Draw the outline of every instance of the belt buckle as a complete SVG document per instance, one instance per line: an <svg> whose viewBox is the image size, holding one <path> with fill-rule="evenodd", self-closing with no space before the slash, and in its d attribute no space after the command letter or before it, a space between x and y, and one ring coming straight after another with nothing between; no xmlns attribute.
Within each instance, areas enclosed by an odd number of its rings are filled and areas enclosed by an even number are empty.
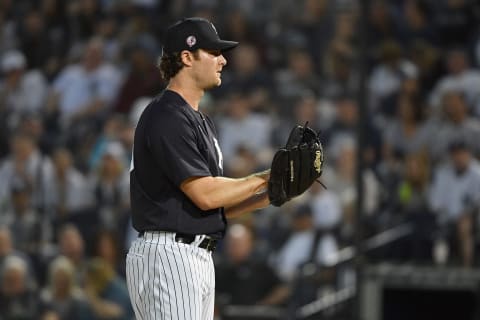
<svg viewBox="0 0 480 320"><path fill-rule="evenodd" d="M209 237L205 239L208 241L205 249L209 251L214 251L216 248L216 240L212 238Z"/></svg>
<svg viewBox="0 0 480 320"><path fill-rule="evenodd" d="M176 233L175 236L175 242L185 244L191 244L195 239L194 235L192 238L191 236L179 233Z"/></svg>

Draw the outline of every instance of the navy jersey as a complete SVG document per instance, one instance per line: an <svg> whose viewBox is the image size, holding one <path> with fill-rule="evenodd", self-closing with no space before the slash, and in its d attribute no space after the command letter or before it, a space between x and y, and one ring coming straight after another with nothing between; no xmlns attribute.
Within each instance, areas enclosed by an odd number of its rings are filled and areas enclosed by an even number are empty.
<svg viewBox="0 0 480 320"><path fill-rule="evenodd" d="M191 177L212 176L221 176L223 172L222 157L213 123L210 118L193 109L178 93L166 89L148 105L140 117L135 133L132 162L130 170L130 189L133 226L137 231L149 231L153 230L177 232L189 234L208 234L217 238L222 237L226 226L226 222L223 208L203 211L199 208L181 191L180 186L182 182Z"/></svg>

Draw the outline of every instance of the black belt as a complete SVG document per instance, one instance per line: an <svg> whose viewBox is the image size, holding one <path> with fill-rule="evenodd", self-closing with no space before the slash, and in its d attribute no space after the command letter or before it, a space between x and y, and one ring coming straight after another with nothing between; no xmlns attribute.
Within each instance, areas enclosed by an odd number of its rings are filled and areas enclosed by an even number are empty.
<svg viewBox="0 0 480 320"><path fill-rule="evenodd" d="M217 239L211 238L210 236L206 236L198 246L199 247L207 250L208 251L212 252L216 249ZM176 233L175 237L175 241L179 243L191 244L191 243L195 241L195 235L188 235L186 234Z"/></svg>
<svg viewBox="0 0 480 320"><path fill-rule="evenodd" d="M201 243L197 246L211 252L213 252L216 248L216 247L218 240L213 238L209 236L207 236L200 242ZM196 236L194 235L184 234L180 233L176 233L175 236L175 241L178 243L190 244L194 242ZM144 233L144 231L143 231L139 233L139 237L143 237Z"/></svg>

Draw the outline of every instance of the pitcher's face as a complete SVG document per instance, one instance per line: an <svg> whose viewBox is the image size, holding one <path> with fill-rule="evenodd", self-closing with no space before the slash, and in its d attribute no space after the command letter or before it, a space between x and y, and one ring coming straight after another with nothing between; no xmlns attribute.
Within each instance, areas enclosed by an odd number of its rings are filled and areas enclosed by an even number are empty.
<svg viewBox="0 0 480 320"><path fill-rule="evenodd" d="M192 66L193 68L193 74L199 88L204 89L208 89L216 87L221 85L221 73L223 68L227 62L220 50L207 50L199 49L198 54L198 59L195 60Z"/></svg>

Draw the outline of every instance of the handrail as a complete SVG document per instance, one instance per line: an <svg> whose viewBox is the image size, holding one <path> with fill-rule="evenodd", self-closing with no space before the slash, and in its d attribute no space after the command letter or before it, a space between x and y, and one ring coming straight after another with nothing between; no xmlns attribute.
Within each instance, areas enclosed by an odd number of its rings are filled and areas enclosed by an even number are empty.
<svg viewBox="0 0 480 320"><path fill-rule="evenodd" d="M365 241L365 247L364 247L366 251L375 249L385 245L409 234L413 231L413 226L409 223L405 223L379 233L366 240ZM355 258L356 250L354 246L348 246L336 252L330 257L326 260L330 262L328 266L334 266L345 262Z"/></svg>
<svg viewBox="0 0 480 320"><path fill-rule="evenodd" d="M356 290L354 286L344 288L334 292L327 294L316 300L301 307L297 311L297 316L301 318L306 318L317 313L329 308L333 306L341 303L355 296Z"/></svg>
<svg viewBox="0 0 480 320"><path fill-rule="evenodd" d="M354 297L356 292L355 286L347 287L326 295L316 300L301 307L297 311L297 315L301 318L306 318L343 302ZM413 230L413 226L409 223L405 223L379 233L366 240L364 247L366 251L375 249L397 240L410 234ZM336 254L336 259L326 259L333 262L329 266L331 267L348 261L354 258L356 253L355 247L349 246L339 250Z"/></svg>

